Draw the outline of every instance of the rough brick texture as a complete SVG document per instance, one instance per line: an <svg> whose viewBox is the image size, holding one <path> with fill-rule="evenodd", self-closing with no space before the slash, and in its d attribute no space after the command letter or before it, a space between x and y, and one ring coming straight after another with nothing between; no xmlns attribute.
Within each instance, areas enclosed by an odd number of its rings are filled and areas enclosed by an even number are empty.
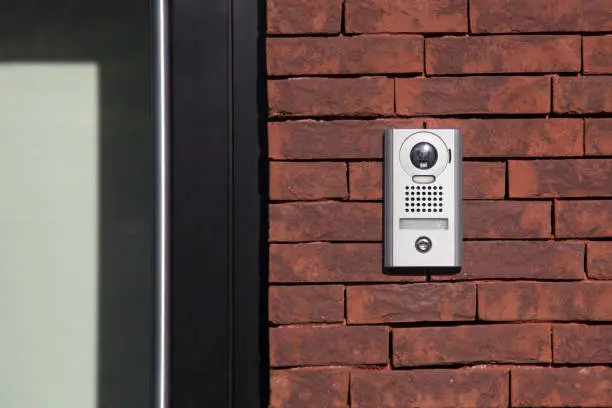
<svg viewBox="0 0 612 408"><path fill-rule="evenodd" d="M585 130L585 153L588 155L612 155L612 119L605 119L586 119Z"/></svg>
<svg viewBox="0 0 612 408"><path fill-rule="evenodd" d="M570 201L559 201L555 207L555 213L556 235L563 238L612 238L612 200L574 200Z"/></svg>
<svg viewBox="0 0 612 408"><path fill-rule="evenodd" d="M564 36L544 35L540 36L503 36L481 37L453 37L431 38L426 40L427 50L427 62L426 73L433 75L458 74L513 73L579 72L581 67L580 36Z"/></svg>
<svg viewBox="0 0 612 408"><path fill-rule="evenodd" d="M405 35L365 35L354 37L337 37L325 38L321 37L307 38L271 38L267 45L267 59L268 71L269 75L315 75L393 73L421 73L423 66L423 40L419 36Z"/></svg>
<svg viewBox="0 0 612 408"><path fill-rule="evenodd" d="M554 327L553 331L554 343L554 361L558 363L571 364L589 363L590 364L609 364L612 359L612 326L608 325L601 326L585 325L559 325Z"/></svg>
<svg viewBox="0 0 612 408"><path fill-rule="evenodd" d="M612 295L612 282L561 282L557 283L541 282L530 282L528 283L483 283L478 286L478 313L481 320L498 321L552 320L563 321L607 321L612 320L612 303L609 299Z"/></svg>
<svg viewBox="0 0 612 408"><path fill-rule="evenodd" d="M513 368L511 372L512 406L521 407L607 407L612 406L612 388L610 384L612 380L612 368L604 367L547 368L537 368Z"/></svg>
<svg viewBox="0 0 612 408"><path fill-rule="evenodd" d="M346 173L347 169L346 164L342 163L331 163L319 162L315 163L301 162L272 162L270 165L270 200L312 200L330 198L347 198L348 196Z"/></svg>
<svg viewBox="0 0 612 408"><path fill-rule="evenodd" d="M315 33L340 33L342 16L342 0L314 0L310 1L296 0L267 0L267 31L271 34L292 34Z"/></svg>
<svg viewBox="0 0 612 408"><path fill-rule="evenodd" d="M509 191L510 197L534 198L541 197L569 197L612 196L612 159L576 159L574 160L515 161L509 161Z"/></svg>
<svg viewBox="0 0 612 408"><path fill-rule="evenodd" d="M349 371L340 369L309 369L273 370L270 376L270 408L284 408L288 407L299 408L324 407L337 408L346 407L349 384Z"/></svg>
<svg viewBox="0 0 612 408"><path fill-rule="evenodd" d="M472 77L452 78L448 77L428 78L402 78L396 79L396 108L398 114L418 116L431 115L478 114L512 114L547 113L550 109L550 90L549 79L545 77L514 77L492 76L490 77Z"/></svg>
<svg viewBox="0 0 612 408"><path fill-rule="evenodd" d="M518 324L504 325L410 328L393 330L393 366L398 367L405 367L476 363L487 362L510 363L551 363L551 346L550 325Z"/></svg>
<svg viewBox="0 0 612 408"><path fill-rule="evenodd" d="M506 164L502 162L465 162L463 165L463 199L503 199L505 195Z"/></svg>
<svg viewBox="0 0 612 408"><path fill-rule="evenodd" d="M267 0L266 68L268 109L269 243L270 407L391 407L612 406L612 226L612 0ZM463 137L463 266L461 270L391 270L383 268L383 130L389 128L461 128Z"/></svg>
<svg viewBox="0 0 612 408"><path fill-rule="evenodd" d="M485 200L483 201L465 201L463 205L464 237L469 238L546 238L550 236L551 230L550 203L534 201L495 201Z"/></svg>
<svg viewBox="0 0 612 408"><path fill-rule="evenodd" d="M294 366L349 365L383 365L387 363L389 353L388 346L389 334L387 328L379 326L283 326L270 329L270 362L273 367Z"/></svg>
<svg viewBox="0 0 612 408"><path fill-rule="evenodd" d="M304 241L379 241L381 237L382 208L380 204L374 203L342 203L330 201L326 202L304 203L287 203L270 205L270 240L275 241L295 242Z"/></svg>
<svg viewBox="0 0 612 408"><path fill-rule="evenodd" d="M540 0L536 1L528 0L471 0L471 27L474 32L488 33L543 32L571 32L594 31L612 31L612 11L608 0Z"/></svg>
<svg viewBox="0 0 612 408"><path fill-rule="evenodd" d="M435 369L431 370L397 371L362 371L354 372L351 376L351 391L352 407L362 408L379 407L401 408L407 406L428 408L451 407L506 407L508 403L508 374L506 369L500 368L472 368L470 369L449 370Z"/></svg>
<svg viewBox="0 0 612 408"><path fill-rule="evenodd" d="M584 244L575 242L533 241L516 241L469 241L464 243L464 264L462 269L459 273L449 274L437 274L433 272L432 280L475 280L484 279L575 280L580 280L585 278L584 264L585 248Z"/></svg>
<svg viewBox="0 0 612 408"><path fill-rule="evenodd" d="M358 162L350 164L350 174L349 178L350 188L350 198L353 200L382 200L382 189L383 167L381 162Z"/></svg>
<svg viewBox="0 0 612 408"><path fill-rule="evenodd" d="M349 33L431 33L454 32L466 32L468 27L467 8L467 0L424 0L413 1L391 0L346 0L345 4L346 10L346 28Z"/></svg>
<svg viewBox="0 0 612 408"><path fill-rule="evenodd" d="M604 36L586 36L583 40L584 67L583 68L585 73L592 74L608 74L612 72L612 36L608 35Z"/></svg>
<svg viewBox="0 0 612 408"><path fill-rule="evenodd" d="M588 276L592 279L600 279L605 280L612 279L612 242L607 242L589 242L587 249L587 264Z"/></svg>
<svg viewBox="0 0 612 408"><path fill-rule="evenodd" d="M612 76L583 76L581 77L557 77L553 79L554 108L554 112L560 113L581 114L605 113L612 112L612 91L609 90L612 86Z"/></svg>
<svg viewBox="0 0 612 408"><path fill-rule="evenodd" d="M331 116L335 115L358 116L392 115L394 108L394 99L393 80L386 78L343 78L339 79L317 78L304 78L277 80L268 81L268 97L271 115L282 116Z"/></svg>
<svg viewBox="0 0 612 408"><path fill-rule="evenodd" d="M474 285L464 284L459 285L442 283L438 284L356 286L347 288L347 318L349 323L385 323L439 321L459 321L474 320L476 309L476 289Z"/></svg>
<svg viewBox="0 0 612 408"><path fill-rule="evenodd" d="M301 285L299 286L272 286L269 290L269 322L276 324L311 323L335 323L344 321L344 287L340 285L320 286Z"/></svg>

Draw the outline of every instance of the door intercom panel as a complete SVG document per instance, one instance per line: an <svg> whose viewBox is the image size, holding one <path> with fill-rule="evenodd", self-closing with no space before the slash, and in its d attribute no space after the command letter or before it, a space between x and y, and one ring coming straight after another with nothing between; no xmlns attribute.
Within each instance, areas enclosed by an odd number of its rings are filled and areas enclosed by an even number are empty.
<svg viewBox="0 0 612 408"><path fill-rule="evenodd" d="M460 268L462 264L462 154L461 129L391 129L385 131L384 140L384 259L385 267L446 268Z"/></svg>

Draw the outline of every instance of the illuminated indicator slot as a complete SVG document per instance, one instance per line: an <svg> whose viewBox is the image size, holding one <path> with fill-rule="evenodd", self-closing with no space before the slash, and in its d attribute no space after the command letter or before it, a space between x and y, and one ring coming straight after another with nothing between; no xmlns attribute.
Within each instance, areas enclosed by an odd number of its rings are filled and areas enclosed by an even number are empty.
<svg viewBox="0 0 612 408"><path fill-rule="evenodd" d="M448 230L449 223L447 218L401 218L399 221L399 225L400 229L419 230Z"/></svg>
<svg viewBox="0 0 612 408"><path fill-rule="evenodd" d="M421 184L427 184L435 182L436 178L434 176L428 175L416 175L412 177L413 182Z"/></svg>

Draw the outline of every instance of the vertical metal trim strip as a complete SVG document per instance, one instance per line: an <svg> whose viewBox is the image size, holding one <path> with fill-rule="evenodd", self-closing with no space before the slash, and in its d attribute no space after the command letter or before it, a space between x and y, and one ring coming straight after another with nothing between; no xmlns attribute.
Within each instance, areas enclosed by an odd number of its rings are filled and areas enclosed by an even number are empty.
<svg viewBox="0 0 612 408"><path fill-rule="evenodd" d="M394 207L393 200L393 161L394 133L393 129L387 129L384 133L384 150L383 165L384 169L383 194L384 200L383 205L384 217L383 234L384 240L383 244L384 248L384 261L383 263L385 267L392 267L394 262L393 259L393 237L394 233L393 216Z"/></svg>
<svg viewBox="0 0 612 408"><path fill-rule="evenodd" d="M457 195L456 222L456 253L455 266L461 267L463 262L463 194L462 190L463 182L463 173L462 169L463 165L462 142L462 129L455 129L454 133L455 145L455 149L453 153L453 160L456 160L455 183L455 194Z"/></svg>
<svg viewBox="0 0 612 408"><path fill-rule="evenodd" d="M168 341L168 292L167 288L168 268L167 258L169 249L167 232L168 220L167 204L168 200L168 157L167 153L168 139L168 115L167 82L168 59L167 52L167 7L166 0L156 0L155 6L156 58L155 98L156 110L157 173L156 177L158 186L157 197L156 278L157 301L156 306L157 323L156 332L156 343L157 369L156 373L155 406L159 408L166 408L168 404L167 359Z"/></svg>

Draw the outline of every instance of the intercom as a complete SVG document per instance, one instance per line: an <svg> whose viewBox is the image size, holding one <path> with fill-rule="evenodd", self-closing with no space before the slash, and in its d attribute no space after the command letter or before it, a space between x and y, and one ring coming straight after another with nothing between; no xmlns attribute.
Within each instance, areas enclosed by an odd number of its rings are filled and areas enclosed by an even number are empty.
<svg viewBox="0 0 612 408"><path fill-rule="evenodd" d="M442 268L460 268L462 264L462 154L461 129L390 129L385 131L384 140L384 259L385 267Z"/></svg>

